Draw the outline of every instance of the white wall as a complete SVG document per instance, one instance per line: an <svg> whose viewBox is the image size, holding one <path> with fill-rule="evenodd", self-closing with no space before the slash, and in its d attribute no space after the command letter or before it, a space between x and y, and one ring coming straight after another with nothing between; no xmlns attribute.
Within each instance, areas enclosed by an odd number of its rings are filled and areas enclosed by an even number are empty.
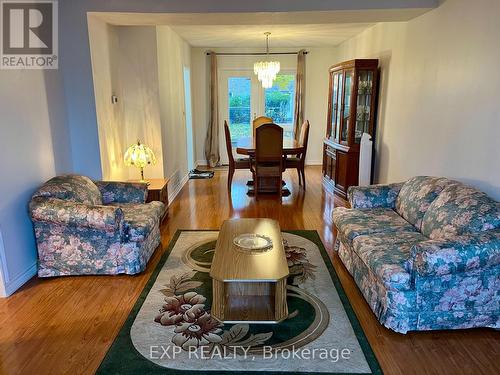
<svg viewBox="0 0 500 375"><path fill-rule="evenodd" d="M466 0L446 0L439 8L406 23L379 24L342 44L339 49L340 57L339 61L354 58L379 58L381 67L381 85L377 140L375 180L379 183L400 181L415 175L435 175L456 178L479 188L500 200L500 71L499 67L500 55L499 41L500 35L500 2L496 0L479 0L472 3Z"/></svg>
<svg viewBox="0 0 500 375"><path fill-rule="evenodd" d="M109 25L98 18L88 16L89 36L92 64L95 102L98 125L100 159L103 178L109 180L128 180L128 171L123 162L123 155L126 145L123 132L122 113L122 100L118 76L119 50L118 49L119 42L117 28ZM118 104L112 104L111 99L112 94L119 96Z"/></svg>
<svg viewBox="0 0 500 375"><path fill-rule="evenodd" d="M322 165L323 157L323 140L325 137L327 120L328 94L329 83L328 78L328 70L338 59L338 52L333 48L308 48L309 53L306 57L306 90L305 113L305 119L310 120L310 131L308 147L306 158L306 163Z"/></svg>
<svg viewBox="0 0 500 375"><path fill-rule="evenodd" d="M139 175L136 168L124 166L123 155L127 147L139 139L154 151L158 164L145 168L145 178L161 178L165 176L170 179L169 187L170 197L174 197L188 178L184 93L183 66L190 67L191 61L190 46L167 26L111 26L94 16L89 16L89 32L91 44L96 105L98 121L102 174L104 179L137 179ZM111 94L118 95L118 104L111 104Z"/></svg>
<svg viewBox="0 0 500 375"><path fill-rule="evenodd" d="M89 16L89 33L92 62L94 89L98 127L102 178L109 180L117 180L140 179L139 169L124 165L123 156L128 147L139 140L154 151L158 164L145 167L145 178L163 178L163 166L162 143L160 117L156 32L155 27L151 26L139 27L140 26L123 27L111 26L95 16ZM118 103L112 104L111 95L117 95Z"/></svg>
<svg viewBox="0 0 500 375"><path fill-rule="evenodd" d="M121 111L121 122L124 144L121 164L123 165L123 154L128 147L139 140L153 150L157 161L156 165L147 166L144 170L145 178L162 178L164 174L164 162L162 146L162 132L160 120L160 109L156 30L155 26L133 26L131 27L117 27L118 33L118 63L114 70L118 70L119 91L118 95ZM140 179L140 174L137 168L123 166L127 170L129 179Z"/></svg>
<svg viewBox="0 0 500 375"><path fill-rule="evenodd" d="M186 133L183 71L184 66L191 67L190 46L172 30L167 26L157 26L158 70L161 125L163 137L164 169L164 175L170 179L169 188L170 197L176 194L187 180L188 176L187 150Z"/></svg>
<svg viewBox="0 0 500 375"><path fill-rule="evenodd" d="M0 229L4 250L0 247L0 285L0 291L8 296L36 273L36 252L33 229L28 213L28 204L32 194L40 184L57 174L71 171L71 156L60 73L56 71L44 71L0 70L0 111L1 115L0 158L2 162L2 177L0 185Z"/></svg>
<svg viewBox="0 0 500 375"><path fill-rule="evenodd" d="M322 164L322 140L325 136L327 111L328 87L328 68L336 62L338 58L337 51L333 48L305 48L308 52L306 59L306 89L305 118L309 120L311 125L308 150L306 162L310 164ZM206 50L212 50L216 52L243 52L256 51L247 49L209 48L192 48L193 92L193 126L195 130L195 135L196 160L200 163L205 163L204 150L204 141L209 118L208 106L209 94L209 59L206 55ZM253 71L253 63L259 60L262 56L218 56L218 72L230 69L245 69ZM280 61L282 71L289 70L296 70L296 55L277 55L273 57ZM298 48L273 48L273 51L279 52L302 49ZM224 117L219 120L224 121Z"/></svg>

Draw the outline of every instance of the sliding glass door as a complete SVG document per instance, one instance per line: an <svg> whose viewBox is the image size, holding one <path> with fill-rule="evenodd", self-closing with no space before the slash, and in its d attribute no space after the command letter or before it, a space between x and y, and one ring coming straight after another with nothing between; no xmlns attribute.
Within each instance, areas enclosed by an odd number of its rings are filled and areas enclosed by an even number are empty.
<svg viewBox="0 0 500 375"><path fill-rule="evenodd" d="M291 72L284 72L278 75L272 88L264 89L253 72L245 70L221 70L219 74L219 99L220 139L221 161L224 165L228 163L223 126L224 121L227 121L230 128L232 145L234 149L239 139L252 136L252 120L259 116L266 116L272 118L274 122L284 127L284 137L293 137L293 121L295 86L295 74Z"/></svg>

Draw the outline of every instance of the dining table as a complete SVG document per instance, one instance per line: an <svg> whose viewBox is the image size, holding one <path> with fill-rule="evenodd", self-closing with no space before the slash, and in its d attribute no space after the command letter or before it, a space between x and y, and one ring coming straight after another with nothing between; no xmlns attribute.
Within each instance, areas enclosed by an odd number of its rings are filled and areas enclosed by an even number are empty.
<svg viewBox="0 0 500 375"><path fill-rule="evenodd" d="M239 137L236 143L236 152L242 155L253 156L255 153L255 146L254 137ZM294 139L284 138L283 141L283 156L300 154L304 151L304 147L301 143Z"/></svg>
<svg viewBox="0 0 500 375"><path fill-rule="evenodd" d="M236 153L252 157L255 155L255 141L254 137L239 137L236 143ZM283 141L283 155L285 158L290 155L296 155L301 153L304 151L304 147L301 143L294 139L284 138ZM291 194L285 183L283 185L282 196L287 196ZM249 189L248 194L252 196L254 192L253 189ZM248 181L246 185L253 186L253 181Z"/></svg>

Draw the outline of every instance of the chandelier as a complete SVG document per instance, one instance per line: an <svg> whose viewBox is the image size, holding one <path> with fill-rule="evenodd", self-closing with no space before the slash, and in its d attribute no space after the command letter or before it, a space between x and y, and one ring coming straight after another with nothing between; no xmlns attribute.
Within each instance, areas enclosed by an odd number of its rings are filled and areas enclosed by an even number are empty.
<svg viewBox="0 0 500 375"><path fill-rule="evenodd" d="M267 61L260 61L254 63L254 73L257 75L258 79L262 84L262 88L270 88L273 86L273 82L276 78L277 73L280 71L280 61L270 61L269 54L269 40L270 32L265 32L264 34L266 37L266 49Z"/></svg>

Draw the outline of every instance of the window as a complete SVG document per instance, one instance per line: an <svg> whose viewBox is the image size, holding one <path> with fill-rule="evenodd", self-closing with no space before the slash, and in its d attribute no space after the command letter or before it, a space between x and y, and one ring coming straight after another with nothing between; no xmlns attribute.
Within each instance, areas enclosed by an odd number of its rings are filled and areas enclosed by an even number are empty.
<svg viewBox="0 0 500 375"><path fill-rule="evenodd" d="M251 79L247 77L228 77L228 94L229 124L231 135L231 141L234 143L238 138L251 136L252 133L251 128Z"/></svg>
<svg viewBox="0 0 500 375"><path fill-rule="evenodd" d="M285 138L293 138L294 107L295 93L295 74L278 74L272 88L265 89L264 94L264 107L266 116L272 118L275 123L283 127Z"/></svg>

